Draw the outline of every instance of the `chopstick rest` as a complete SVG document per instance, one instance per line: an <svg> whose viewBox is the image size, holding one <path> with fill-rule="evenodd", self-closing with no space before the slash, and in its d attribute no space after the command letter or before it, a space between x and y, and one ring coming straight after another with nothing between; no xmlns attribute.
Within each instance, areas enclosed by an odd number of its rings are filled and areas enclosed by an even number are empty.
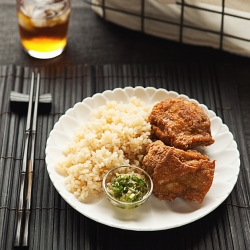
<svg viewBox="0 0 250 250"><path fill-rule="evenodd" d="M20 114L26 114L28 109L29 101L29 95L21 93L15 91L11 91L10 96L10 107L13 112L16 112ZM46 114L50 112L52 107L52 95L49 93L45 94L43 94L39 96L38 109L38 113L42 114Z"/></svg>

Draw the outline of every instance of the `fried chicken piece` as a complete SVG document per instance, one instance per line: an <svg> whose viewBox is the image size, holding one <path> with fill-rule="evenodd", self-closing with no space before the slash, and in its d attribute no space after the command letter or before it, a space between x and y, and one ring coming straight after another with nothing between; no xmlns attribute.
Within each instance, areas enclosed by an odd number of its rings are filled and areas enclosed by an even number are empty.
<svg viewBox="0 0 250 250"><path fill-rule="evenodd" d="M171 99L166 99L159 103L154 106L149 116L149 121L151 124L153 137L161 140L167 145L182 149L190 149L194 148L198 146L206 146L211 145L214 141L211 136L210 121L209 117L205 114L201 107L199 107L196 103L178 98L169 98Z"/></svg>
<svg viewBox="0 0 250 250"><path fill-rule="evenodd" d="M147 150L147 155L143 158L142 167L151 177L154 185L153 193L159 200L168 200L172 201L177 197L185 198L190 201L194 201L200 204L211 187L214 175L215 161L210 161L208 157L195 150L190 150L186 151L165 145L163 142L158 140L148 145Z"/></svg>

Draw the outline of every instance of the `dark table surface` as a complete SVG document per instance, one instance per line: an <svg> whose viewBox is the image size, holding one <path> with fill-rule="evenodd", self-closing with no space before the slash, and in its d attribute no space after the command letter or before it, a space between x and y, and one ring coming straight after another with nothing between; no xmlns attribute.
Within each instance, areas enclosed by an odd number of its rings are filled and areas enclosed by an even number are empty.
<svg viewBox="0 0 250 250"><path fill-rule="evenodd" d="M224 63L249 65L250 59L209 48L185 45L159 38L142 34L142 33L125 29L111 23L105 22L90 10L90 6L81 0L72 0L72 13L69 27L68 44L66 51L58 58L51 60L38 60L30 57L23 52L19 43L19 38L14 1L0 0L1 8L0 33L0 65L12 64L29 66L34 65L38 66L47 65L51 66L69 64L112 64L117 63L121 64L142 63L158 63L182 61L189 62L202 62L211 63L220 62Z"/></svg>
<svg viewBox="0 0 250 250"><path fill-rule="evenodd" d="M36 182L33 193L30 240L30 249L177 249L250 249L250 215L249 211L250 179L249 155L250 149L250 58L239 56L211 48L187 45L150 36L120 27L114 24L106 22L91 11L90 6L79 0L73 0L67 47L64 53L57 58L49 60L33 59L23 52L20 45L14 1L0 0L0 123L1 127L0 138L1 161L0 170L0 249L11 249L13 241L16 218L19 178L12 165L19 167L22 156L22 137L25 126L25 116L11 113L8 96L13 89L27 93L29 89L28 82L32 69L37 68L42 72L43 86L41 91L52 93L54 102L50 116L39 116L38 137L36 156L38 167L35 174ZM98 92L117 87L134 86L138 85L161 87L182 93L198 100L214 110L228 126L234 135L241 155L241 169L238 181L232 193L227 200L210 214L199 220L183 227L155 232L140 232L126 231L109 227L91 220L77 212L64 202L51 183L47 176L44 151L46 140L54 124L65 111L79 101ZM121 241L125 242L123 246L118 247ZM59 78L63 84L57 83Z"/></svg>

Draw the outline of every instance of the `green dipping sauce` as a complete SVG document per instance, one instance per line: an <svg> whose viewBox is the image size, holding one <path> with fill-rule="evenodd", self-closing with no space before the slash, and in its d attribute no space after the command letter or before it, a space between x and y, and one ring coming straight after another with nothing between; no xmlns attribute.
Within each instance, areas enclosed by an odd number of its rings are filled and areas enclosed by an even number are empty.
<svg viewBox="0 0 250 250"><path fill-rule="evenodd" d="M145 179L140 175L136 173L127 173L125 174L116 174L107 185L107 189L110 195L116 199L122 202L135 202L140 201L143 197L148 191L148 187Z"/></svg>

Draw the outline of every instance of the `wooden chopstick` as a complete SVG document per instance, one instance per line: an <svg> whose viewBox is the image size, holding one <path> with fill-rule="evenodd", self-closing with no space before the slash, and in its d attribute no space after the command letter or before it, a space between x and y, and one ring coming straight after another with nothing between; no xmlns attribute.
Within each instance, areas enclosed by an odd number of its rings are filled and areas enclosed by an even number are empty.
<svg viewBox="0 0 250 250"><path fill-rule="evenodd" d="M18 209L17 223L16 232L14 243L14 249L20 247L24 247L28 246L29 226L30 213L31 203L31 196L33 176L34 155L35 147L36 130L37 120L37 115L39 98L40 78L40 73L37 74L34 108L33 107L33 97L35 77L33 71L31 78L31 85L30 89L28 110L27 117L26 129L25 134L25 140L22 167L20 177L20 189ZM31 150L30 155L30 159L28 159L29 147ZM33 111L33 118L32 115L32 109ZM29 146L31 142L31 148Z"/></svg>

